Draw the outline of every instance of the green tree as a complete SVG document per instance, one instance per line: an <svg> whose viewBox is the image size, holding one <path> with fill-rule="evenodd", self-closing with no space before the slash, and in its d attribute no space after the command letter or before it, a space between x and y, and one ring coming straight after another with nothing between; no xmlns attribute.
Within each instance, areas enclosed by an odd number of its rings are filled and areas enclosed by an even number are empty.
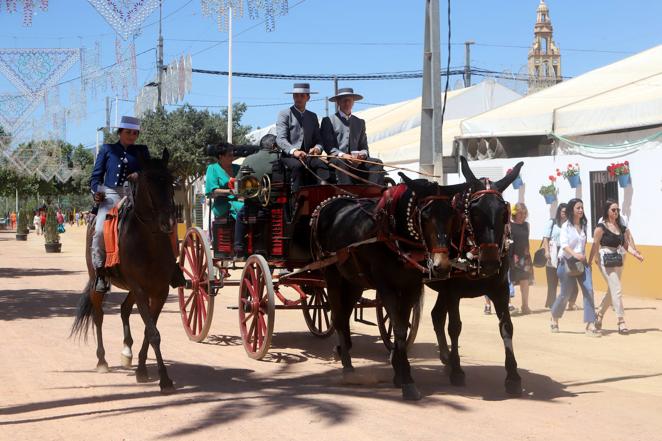
<svg viewBox="0 0 662 441"><path fill-rule="evenodd" d="M211 160L205 153L207 145L219 143L227 139L227 110L220 113L212 113L207 110L197 110L190 106L186 105L173 111L168 111L161 109L145 114L142 119L140 136L138 143L148 145L151 154L156 157L160 157L164 148L168 148L170 155L170 167L174 175L185 192L184 211L185 220L187 227L191 226L191 203L194 183L204 175L207 167ZM238 145L247 143L246 136L252 128L239 123L246 110L246 104L236 104L233 108L233 142ZM107 134L104 142L114 142L118 139L116 134Z"/></svg>

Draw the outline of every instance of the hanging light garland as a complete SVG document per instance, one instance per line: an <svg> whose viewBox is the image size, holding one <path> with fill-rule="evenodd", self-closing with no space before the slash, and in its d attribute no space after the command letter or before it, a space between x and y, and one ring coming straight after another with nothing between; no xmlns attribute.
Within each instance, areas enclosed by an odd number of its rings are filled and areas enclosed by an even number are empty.
<svg viewBox="0 0 662 441"><path fill-rule="evenodd" d="M201 8L204 16L216 16L219 31L224 32L228 31L228 19L231 10L233 18L242 18L244 10L244 0L201 0ZM287 14L289 9L288 0L246 0L249 18L252 19L258 19L263 11L265 19L266 31L273 32L276 28L276 22L275 17Z"/></svg>
<svg viewBox="0 0 662 441"><path fill-rule="evenodd" d="M21 0L20 2L23 6L23 25L27 27L32 26L32 19L34 14L34 10L36 5L43 11L47 11L48 7L48 0L41 0L37 1L33 0ZM18 8L16 3L19 3L19 0L4 0L5 6L8 13L16 13ZM2 12L2 5L3 1L0 0L0 12Z"/></svg>

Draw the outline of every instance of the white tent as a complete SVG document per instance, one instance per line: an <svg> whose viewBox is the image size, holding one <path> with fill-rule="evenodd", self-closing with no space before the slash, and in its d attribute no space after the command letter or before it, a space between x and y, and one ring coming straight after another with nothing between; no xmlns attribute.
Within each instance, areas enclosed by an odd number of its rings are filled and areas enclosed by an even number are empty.
<svg viewBox="0 0 662 441"><path fill-rule="evenodd" d="M419 158L421 97L355 112L357 116L365 120L368 140L371 155L379 158L388 163L417 163ZM444 155L451 155L453 139L460 135L460 122L464 119L516 100L521 95L491 80L487 80L471 87L448 91L442 139L443 143ZM252 132L248 136L255 143L267 133L275 133L275 124Z"/></svg>
<svg viewBox="0 0 662 441"><path fill-rule="evenodd" d="M641 127L648 125L662 124L662 61L662 45L653 48L527 96L504 106L463 121L461 125L462 138L481 138L543 135L553 133L560 136L572 136Z"/></svg>

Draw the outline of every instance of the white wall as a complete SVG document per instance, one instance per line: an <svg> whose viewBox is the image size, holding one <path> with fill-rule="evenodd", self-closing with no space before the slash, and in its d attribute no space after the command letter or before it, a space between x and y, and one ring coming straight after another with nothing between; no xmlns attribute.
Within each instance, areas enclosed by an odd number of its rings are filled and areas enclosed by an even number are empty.
<svg viewBox="0 0 662 441"><path fill-rule="evenodd" d="M520 160L525 161L520 175L525 184L517 190L510 187L504 191L504 198L512 204L524 201L529 211L529 222L531 226L531 239L536 240L543 236L545 221L555 214L557 204L575 197L581 198L584 202L587 219L591 219L589 171L603 171L613 162L622 162L627 159L630 164L632 185L624 189L619 187L619 202L624 213L627 217L637 244L650 245L662 245L662 148L633 153L616 159L602 159L590 158L579 155L561 155L554 157L538 157L485 160L469 162L477 177L481 176L480 171L485 170L494 173L500 167L502 176ZM582 184L576 189L572 189L567 181L561 177L557 178L558 202L551 205L546 204L543 197L538 192L539 188L549 182L548 176L556 173L556 168L565 169L569 163L579 163Z"/></svg>

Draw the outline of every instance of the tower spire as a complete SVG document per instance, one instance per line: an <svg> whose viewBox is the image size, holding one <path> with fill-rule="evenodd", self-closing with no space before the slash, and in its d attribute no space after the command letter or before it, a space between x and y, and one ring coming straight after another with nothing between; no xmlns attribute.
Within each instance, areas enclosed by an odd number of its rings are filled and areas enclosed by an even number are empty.
<svg viewBox="0 0 662 441"><path fill-rule="evenodd" d="M553 39L553 28L549 14L549 8L544 0L540 0L537 10L536 22L534 26L534 40L528 56L529 88L529 94L558 83L562 81L561 68L561 58L560 51Z"/></svg>

